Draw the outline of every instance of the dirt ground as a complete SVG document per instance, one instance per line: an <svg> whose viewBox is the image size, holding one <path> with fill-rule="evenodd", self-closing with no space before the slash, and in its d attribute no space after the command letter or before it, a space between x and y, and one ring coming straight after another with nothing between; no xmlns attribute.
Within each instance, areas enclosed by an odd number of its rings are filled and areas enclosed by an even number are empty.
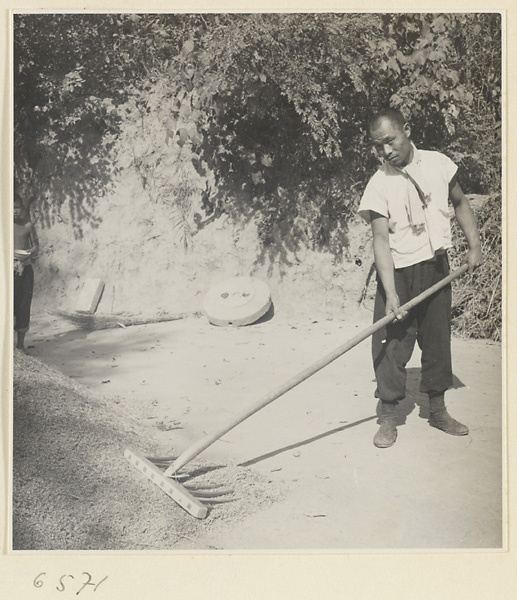
<svg viewBox="0 0 517 600"><path fill-rule="evenodd" d="M205 481L232 486L237 500L211 508L207 519L200 522L186 513L126 461L122 453L127 445L147 454L177 455L189 445L371 324L371 313L363 309L341 321L275 315L249 327L215 328L203 317L132 327L87 331L40 308L36 310L27 340L30 356L14 356L14 465L13 540L14 550L42 549L210 551L364 551L438 549L498 549L504 546L503 405L501 379L501 344L453 338L455 386L446 396L451 414L471 427L468 437L452 437L428 426L426 398L418 392L419 355L416 351L409 365L408 396L401 405L398 442L389 449L376 449L371 441L378 426L369 341L364 342L235 428L184 469Z"/></svg>

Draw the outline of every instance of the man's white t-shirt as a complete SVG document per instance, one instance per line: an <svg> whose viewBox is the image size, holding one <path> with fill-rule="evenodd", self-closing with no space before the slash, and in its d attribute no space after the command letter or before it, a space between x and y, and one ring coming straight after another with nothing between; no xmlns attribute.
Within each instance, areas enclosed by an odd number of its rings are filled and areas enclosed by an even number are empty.
<svg viewBox="0 0 517 600"><path fill-rule="evenodd" d="M359 213L366 221L370 222L370 211L374 211L387 218L389 223L389 243L395 268L403 268L433 258L436 253L452 246L450 221L451 213L449 205L449 184L458 170L456 164L445 155L435 151L418 150L413 146L414 153L412 161L403 169L397 169L385 162L371 179L366 187L359 206Z"/></svg>

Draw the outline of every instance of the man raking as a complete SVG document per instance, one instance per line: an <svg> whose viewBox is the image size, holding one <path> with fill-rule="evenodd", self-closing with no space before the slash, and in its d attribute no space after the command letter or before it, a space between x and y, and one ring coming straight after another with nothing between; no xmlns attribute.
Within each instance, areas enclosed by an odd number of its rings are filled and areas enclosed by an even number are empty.
<svg viewBox="0 0 517 600"><path fill-rule="evenodd" d="M397 405L406 395L406 367L417 341L422 352L420 391L429 397L430 425L452 435L467 435L468 428L451 417L445 408L444 394L453 384L451 357L451 286L447 286L407 313L401 313L399 307L450 273L447 252L452 245L449 199L469 247L466 260L470 273L481 264L482 258L481 245L475 218L468 201L456 179L457 166L447 157L439 152L417 149L410 139L411 129L401 113L393 109L386 109L376 114L369 123L370 138L382 164L367 185L358 211L372 226L374 255L378 276L374 313L374 322L391 312L396 313L396 320L372 335L372 355L377 384L376 397L381 400L380 427L374 438L374 444L380 448L392 447L397 437Z"/></svg>

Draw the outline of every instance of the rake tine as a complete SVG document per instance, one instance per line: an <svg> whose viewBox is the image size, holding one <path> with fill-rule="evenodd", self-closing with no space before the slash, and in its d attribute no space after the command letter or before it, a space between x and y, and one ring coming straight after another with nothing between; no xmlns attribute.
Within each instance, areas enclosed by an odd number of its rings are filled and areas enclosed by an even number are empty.
<svg viewBox="0 0 517 600"><path fill-rule="evenodd" d="M146 459L154 463L169 463L174 461L178 457L172 456L165 457L163 456L157 456L159 457L153 456L147 456Z"/></svg>
<svg viewBox="0 0 517 600"><path fill-rule="evenodd" d="M167 478L172 480L174 481L178 481L182 480L183 481L189 478L189 475L187 474L176 474L172 476L168 476Z"/></svg>
<svg viewBox="0 0 517 600"><path fill-rule="evenodd" d="M191 478L191 475L188 473L182 473L170 475L165 475L165 471L161 471L166 479L174 481L182 482L182 486L183 485L185 481Z"/></svg>
<svg viewBox="0 0 517 600"><path fill-rule="evenodd" d="M192 495L197 498L217 498L221 496L226 496L234 493L234 491L232 490L226 490L226 491L211 493L213 492L205 492L191 491Z"/></svg>
<svg viewBox="0 0 517 600"><path fill-rule="evenodd" d="M200 485L192 484L186 484L185 487L190 490L194 491L198 490L200 491L211 490L215 490L220 489L224 487L222 484L198 484Z"/></svg>
<svg viewBox="0 0 517 600"><path fill-rule="evenodd" d="M207 505L211 506L216 504L220 504L233 502L241 499L237 497L238 498L226 498L210 500L207 503Z"/></svg>

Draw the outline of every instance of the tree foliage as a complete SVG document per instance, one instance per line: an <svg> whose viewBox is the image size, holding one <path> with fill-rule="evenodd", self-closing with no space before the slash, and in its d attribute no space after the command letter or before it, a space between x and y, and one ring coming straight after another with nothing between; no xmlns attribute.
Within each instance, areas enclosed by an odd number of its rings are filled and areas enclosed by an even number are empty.
<svg viewBox="0 0 517 600"><path fill-rule="evenodd" d="M257 222L265 254L295 248L301 243L332 252L339 259L347 247L347 228L361 190L377 165L364 136L367 120L375 110L389 105L401 108L411 121L416 142L446 152L460 164L465 191L484 193L497 190L500 184L501 56L499 14L359 14L158 14L18 14L14 20L15 80L15 177L26 198L46 203L48 222L59 217L62 204L68 199L78 231L84 218L95 222L95 204L122 168L136 168L151 200L171 206L171 216L187 245L192 235L192 200L200 197L204 211L195 220L197 227L223 213Z"/></svg>
<svg viewBox="0 0 517 600"><path fill-rule="evenodd" d="M486 193L495 191L492 186L498 186L501 139L501 60L500 15L472 14L423 15L411 14L384 17L384 27L390 43L383 61L389 71L386 84L390 86L390 104L402 110L412 124L418 142L425 147L445 151L464 168L460 173L464 186L471 192Z"/></svg>

